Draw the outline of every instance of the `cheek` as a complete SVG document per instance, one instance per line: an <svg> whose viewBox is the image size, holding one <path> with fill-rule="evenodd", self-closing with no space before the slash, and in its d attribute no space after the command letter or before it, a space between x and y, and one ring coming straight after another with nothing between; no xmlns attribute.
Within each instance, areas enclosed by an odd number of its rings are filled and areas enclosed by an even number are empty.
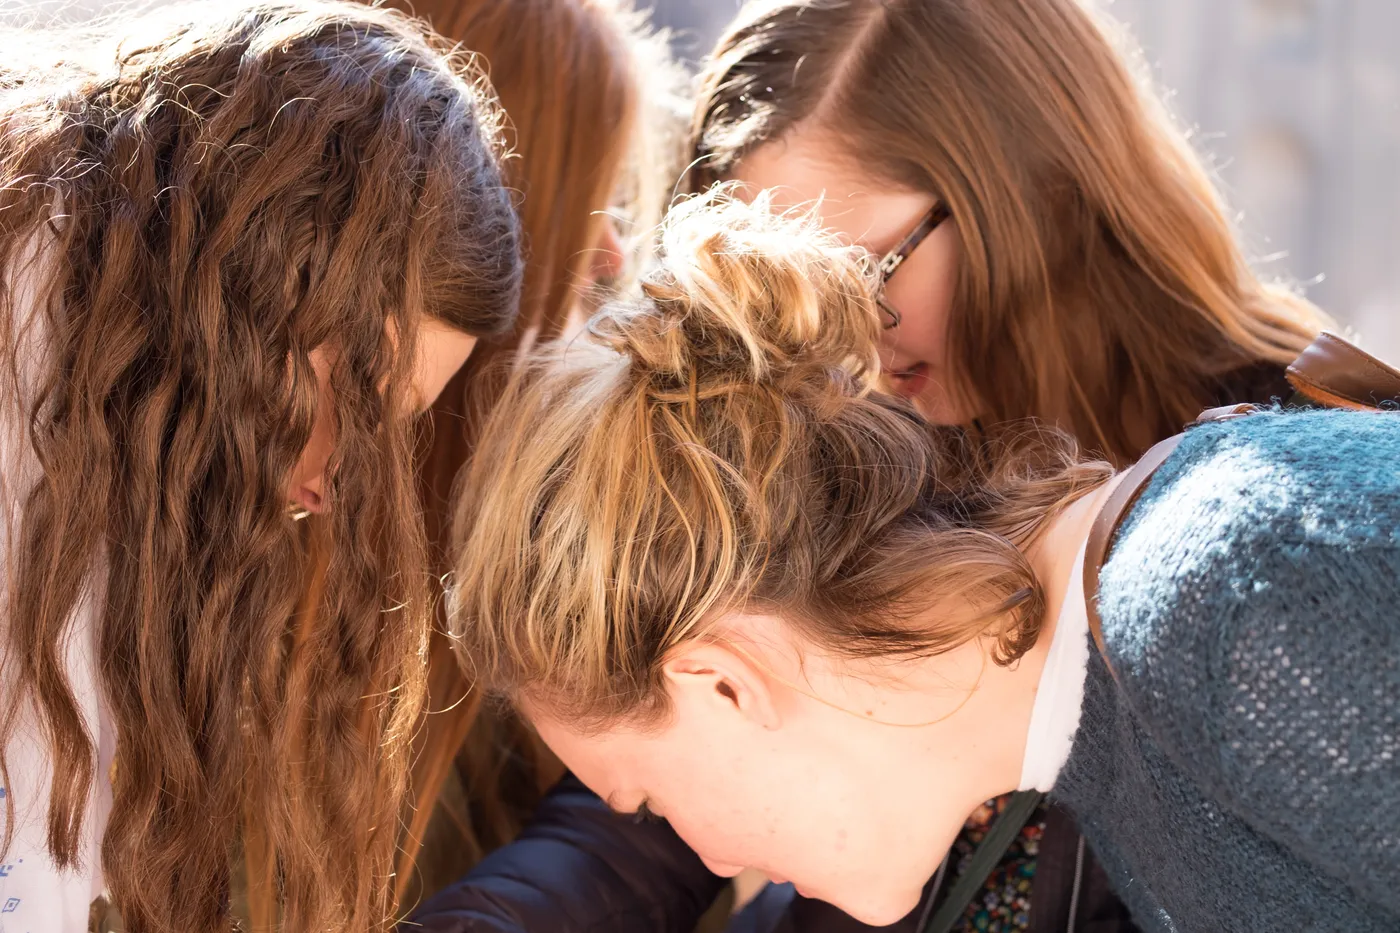
<svg viewBox="0 0 1400 933"><path fill-rule="evenodd" d="M698 739L649 758L644 779L648 794L675 829L702 857L710 861L740 867L752 866L760 855L756 841L774 836L778 829L772 791L764 777L766 756L759 751L738 747L735 743L715 744Z"/></svg>
<svg viewBox="0 0 1400 933"><path fill-rule="evenodd" d="M435 402L447 384L466 362L476 345L475 337L438 326L424 327L420 339L414 374L414 389L420 411L425 410Z"/></svg>
<svg viewBox="0 0 1400 933"><path fill-rule="evenodd" d="M687 773L707 786L681 791L693 796L666 810L679 834L708 861L758 869L772 878L794 882L805 895L827 901L880 925L895 922L916 904L921 888L940 858L920 818L917 803L927 792L927 781L916 776L903 759L878 743L867 744L829 729L780 739L766 754L720 760L712 755L698 755L687 763Z"/></svg>
<svg viewBox="0 0 1400 933"><path fill-rule="evenodd" d="M684 729L653 747L645 760L637 762L640 781L657 810L696 853L716 868L754 868L773 876L789 878L790 848L809 846L815 810L803 796L789 792L796 785L796 776L810 772L781 751L771 734L760 728L713 728L697 723L695 729Z"/></svg>
<svg viewBox="0 0 1400 933"><path fill-rule="evenodd" d="M942 369L946 364L947 335L960 261L960 248L953 228L947 224L929 237L891 279L885 296L901 312L901 325L887 332L887 344L903 364L925 362L935 369Z"/></svg>
<svg viewBox="0 0 1400 933"><path fill-rule="evenodd" d="M872 798L867 775L851 771L828 742L789 742L786 736L762 736L748 745L733 741L725 747L694 746L668 753L663 773L654 774L651 792L674 828L695 851L711 863L756 869L775 879L792 881L817 895L829 891L855 868L881 855L867 807Z"/></svg>

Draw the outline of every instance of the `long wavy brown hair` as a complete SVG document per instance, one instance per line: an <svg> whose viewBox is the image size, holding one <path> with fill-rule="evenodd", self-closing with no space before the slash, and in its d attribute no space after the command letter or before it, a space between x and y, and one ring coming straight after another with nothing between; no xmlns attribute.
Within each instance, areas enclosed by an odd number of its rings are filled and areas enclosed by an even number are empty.
<svg viewBox="0 0 1400 933"><path fill-rule="evenodd" d="M80 599L94 599L101 692L118 729L111 818L102 843L102 872L128 927L138 933L186 933L227 929L231 862L246 813L270 856L284 929L366 931L386 926L411 739L421 713L431 594L413 464L413 367L424 314L483 337L511 329L521 285L518 222L500 172L499 116L483 79L425 28L395 12L324 0L270 0L236 5L200 3L79 38L38 32L26 37L32 62L7 61L0 104L0 270L26 266L32 319L11 287L0 298L9 361L8 404L32 443L42 473L30 491L19 490L5 619L5 734L32 702L54 761L47 844L59 866L72 866L94 772L94 751L62 666L63 642ZM310 355L320 347L333 360L329 380L336 445L326 484L329 510L302 529L287 517L286 484L318 417L318 386ZM328 555L316 605L302 605L313 549ZM43 359L22 358L28 321L44 327Z"/></svg>
<svg viewBox="0 0 1400 933"><path fill-rule="evenodd" d="M507 180L517 190L527 258L521 314L514 330L497 340L482 343L431 410L432 438L419 472L434 566L443 575L450 571L450 503L457 475L470 456L483 415L501 391L503 373L520 346L559 335L580 300L580 283L605 223L619 224L624 243L641 239L658 217L674 182L689 101L680 99L681 74L669 60L664 38L625 0L405 0L403 6L428 20L437 31L471 49L486 70L506 112L505 135L514 156L506 163ZM419 735L413 770L413 801L396 882L405 905L456 877L489 850L511 839L554 772L528 731L515 720L478 705L442 631L436 631L429 650L429 693L432 710Z"/></svg>
<svg viewBox="0 0 1400 933"><path fill-rule="evenodd" d="M1249 369L1290 362L1327 319L1290 290L1261 281L1240 252L1229 215L1202 162L1114 42L1116 28L1077 0L751 0L724 33L703 71L692 129L693 191L729 175L744 155L802 125L834 138L842 157L879 180L938 197L950 208L962 246L949 331L949 362L964 405L991 422L1035 416L1053 420L1120 465L1177 430Z"/></svg>

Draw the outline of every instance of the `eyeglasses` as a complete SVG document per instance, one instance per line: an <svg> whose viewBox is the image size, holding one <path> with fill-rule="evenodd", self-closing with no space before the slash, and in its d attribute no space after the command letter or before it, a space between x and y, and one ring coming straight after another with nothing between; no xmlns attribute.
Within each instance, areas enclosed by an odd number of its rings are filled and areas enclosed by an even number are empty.
<svg viewBox="0 0 1400 933"><path fill-rule="evenodd" d="M902 320L900 313L885 300L884 291L893 274L925 239L952 215L944 202L938 201L894 249L884 255L877 265L879 280L876 301L880 309L890 320L883 326L888 330L899 326Z"/></svg>

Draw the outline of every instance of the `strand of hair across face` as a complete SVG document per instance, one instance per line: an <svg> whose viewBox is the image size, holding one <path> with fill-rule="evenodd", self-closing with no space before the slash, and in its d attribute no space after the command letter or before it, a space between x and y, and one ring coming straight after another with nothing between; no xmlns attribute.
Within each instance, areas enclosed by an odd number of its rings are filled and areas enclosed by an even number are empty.
<svg viewBox="0 0 1400 933"><path fill-rule="evenodd" d="M871 714L862 714L820 697L783 677L744 648L733 642L728 642L729 646L784 686L811 700L862 721L895 728L908 729L924 728L938 724L951 718L963 709L976 693L985 674L987 655L985 651L981 652L981 663L978 676L968 692L953 709L935 719L913 723L895 723L876 718Z"/></svg>

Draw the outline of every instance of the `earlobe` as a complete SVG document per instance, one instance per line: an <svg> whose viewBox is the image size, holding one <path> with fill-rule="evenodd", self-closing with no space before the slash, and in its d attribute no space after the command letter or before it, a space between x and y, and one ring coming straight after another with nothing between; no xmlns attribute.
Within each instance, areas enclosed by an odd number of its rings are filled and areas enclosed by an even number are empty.
<svg viewBox="0 0 1400 933"><path fill-rule="evenodd" d="M766 729L775 729L781 724L772 693L773 687L768 678L750 661L724 645L694 643L675 653L665 664L664 670L674 692L702 705L720 707L729 712L735 712Z"/></svg>

